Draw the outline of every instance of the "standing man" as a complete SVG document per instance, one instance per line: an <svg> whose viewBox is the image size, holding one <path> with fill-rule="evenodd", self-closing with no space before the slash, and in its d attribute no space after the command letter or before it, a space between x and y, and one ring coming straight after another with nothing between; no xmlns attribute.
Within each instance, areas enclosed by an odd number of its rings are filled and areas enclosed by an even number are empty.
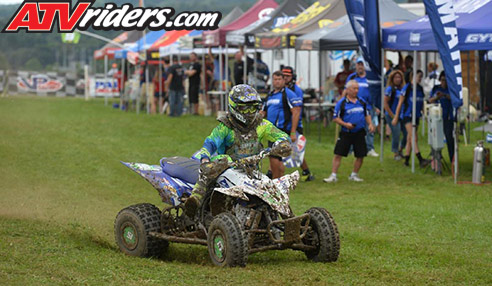
<svg viewBox="0 0 492 286"><path fill-rule="evenodd" d="M177 57L173 55L173 62L177 63L169 67L168 74L168 78L166 81L166 88L169 92L170 116L174 117L177 116L181 116L183 109L183 98L185 93L184 88L183 79L184 81L184 70L180 63L177 61Z"/></svg>
<svg viewBox="0 0 492 286"><path fill-rule="evenodd" d="M197 60L197 55L194 51L190 55L191 64L188 70L185 71L185 73L189 79L189 89L188 94L191 113L194 115L198 115L198 110L199 94L200 84L201 64Z"/></svg>
<svg viewBox="0 0 492 286"><path fill-rule="evenodd" d="M342 128L334 150L335 155L333 159L331 175L322 181L332 183L337 181L337 173L341 163L342 156L346 158L351 147L353 147L355 158L354 167L349 179L350 181L361 182L363 181L358 174L363 162L363 158L367 155L367 146L364 138L366 125L370 132L374 132L374 127L365 102L359 99L357 95L359 91L359 83L355 80L349 80L346 85L345 96L336 104L334 117L333 121L341 126Z"/></svg>
<svg viewBox="0 0 492 286"><path fill-rule="evenodd" d="M301 88L295 83L294 78L294 72L293 67L287 66L282 69L282 71L285 83L285 87L289 89L295 93L297 97L301 102L301 114L298 121L297 128L294 130L301 135L303 134L302 117L302 112L303 96L304 94ZM314 180L314 175L311 174L307 163L304 157L301 167L303 169L301 179L305 181L310 181ZM290 137L293 143L298 139L297 138L295 131L293 134L291 132ZM284 132L289 133L290 130L284 130Z"/></svg>
<svg viewBox="0 0 492 286"><path fill-rule="evenodd" d="M345 84L349 75L353 73L352 72L350 69L350 61L349 59L345 59L343 62L343 71L337 73L336 77L334 81L335 85L338 89L339 91L339 95L342 95L342 93L345 87Z"/></svg>
<svg viewBox="0 0 492 286"><path fill-rule="evenodd" d="M379 109L373 106L373 101L369 89L369 85L366 76L366 72L363 57L358 57L356 64L356 72L352 73L347 79L347 83L351 80L355 80L358 84L358 92L357 97L366 103L366 107L371 117L371 120L379 114ZM367 155L373 157L377 157L380 155L374 151L374 131L369 131L366 125L366 136L365 138L368 152Z"/></svg>
<svg viewBox="0 0 492 286"><path fill-rule="evenodd" d="M288 134L295 137L295 133L297 129L300 117L302 104L302 100L299 99L294 92L287 88L285 88L285 82L282 71L274 71L272 79L273 91L269 94L263 107L263 116L274 125ZM274 156L270 156L270 166L272 173L272 178L278 178L283 176L285 171L285 167L283 164L281 157Z"/></svg>

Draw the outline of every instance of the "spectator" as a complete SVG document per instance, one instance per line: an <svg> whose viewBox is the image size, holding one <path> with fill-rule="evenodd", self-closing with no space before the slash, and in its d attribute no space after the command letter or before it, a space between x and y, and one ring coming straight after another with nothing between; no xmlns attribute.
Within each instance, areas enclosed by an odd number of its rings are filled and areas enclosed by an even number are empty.
<svg viewBox="0 0 492 286"><path fill-rule="evenodd" d="M342 71L337 74L334 82L339 91L339 95L342 95L342 93L345 87L345 84L347 81L348 76L354 72L350 70L350 60L346 59L343 62L343 67L344 67L343 71Z"/></svg>
<svg viewBox="0 0 492 286"><path fill-rule="evenodd" d="M357 97L366 103L366 107L370 114L372 118L378 115L380 111L375 107L373 107L373 102L369 90L369 85L366 76L366 72L364 64L364 59L361 57L359 57L356 62L356 72L352 73L347 79L347 81L354 80L358 82L358 92ZM377 157L380 155L374 151L374 132L370 132L368 129L368 124L366 127L366 141L368 153L367 155L373 157Z"/></svg>
<svg viewBox="0 0 492 286"><path fill-rule="evenodd" d="M342 157L347 157L350 149L353 148L355 158L354 167L349 179L351 181L360 182L364 181L358 176L363 160L367 153L367 146L365 140L366 125L370 133L375 131L366 103L357 96L359 91L359 83L355 80L349 80L346 85L345 95L342 99L338 101L335 107L334 122L340 125L342 128L335 146L332 167L332 171L331 175L323 180L324 182L331 183L338 181L337 173L341 163Z"/></svg>
<svg viewBox="0 0 492 286"><path fill-rule="evenodd" d="M439 79L439 75L437 70L438 66L435 62L430 62L427 67L428 75L424 80L424 91L426 95L430 95L430 94L434 87L440 84Z"/></svg>
<svg viewBox="0 0 492 286"><path fill-rule="evenodd" d="M282 71L285 83L285 87L289 89L295 93L297 97L301 102L301 114L298 121L297 128L293 125L291 130L284 130L288 135L290 132L290 137L293 143L297 140L296 132L302 135L303 134L302 117L302 112L303 96L304 94L302 90L296 83L294 79L294 72L293 67L287 66L282 69ZM301 165L302 173L301 179L305 181L310 181L314 180L314 176L310 172L307 162L306 162L305 157ZM290 119L295 120L293 117Z"/></svg>
<svg viewBox="0 0 492 286"><path fill-rule="evenodd" d="M413 138L412 129L413 100L413 74L410 74L408 83L402 89L395 115L395 116L392 120L392 125L395 126L398 124L398 120L401 119L401 123L404 125L407 132L407 137L405 157L404 165L409 166L410 152L412 148L412 142ZM423 72L418 69L416 81L417 85L416 98L417 99L416 106L416 128L418 131L418 127L423 108L424 96L423 88L420 84L423 77ZM415 152L420 164L420 167L425 167L430 162L423 159L419 150L418 143L418 132L415 132Z"/></svg>
<svg viewBox="0 0 492 286"><path fill-rule="evenodd" d="M272 79L273 83L273 90L267 97L262 112L264 117L278 128L291 134L291 137L295 136L301 112L302 100L299 99L294 92L287 88L285 88L285 82L282 71L276 71L273 75ZM285 167L282 162L282 158L274 156L270 156L270 166L273 178L278 178L284 176Z"/></svg>
<svg viewBox="0 0 492 286"><path fill-rule="evenodd" d="M160 108L158 109L160 113L162 113L165 99L166 95L166 91L165 87L166 83L166 76L162 69L157 68L159 69L155 72L152 82L153 82L154 90L154 98L153 103L151 107L151 113L154 114L156 113L156 107Z"/></svg>
<svg viewBox="0 0 492 286"><path fill-rule="evenodd" d="M443 127L450 160L452 162L454 158L454 142L453 131L455 119L453 107L451 101L450 93L448 88L446 76L444 71L442 71L439 76L440 85L435 86L431 92L431 96L429 100L430 103L434 103L439 102L441 106L442 110L443 120Z"/></svg>
<svg viewBox="0 0 492 286"><path fill-rule="evenodd" d="M253 68L251 71L252 74L248 75L248 81L250 85L254 86L257 90L266 89L268 80L270 76L270 72L266 63L264 63L261 59L261 53L257 51L256 56L257 57L256 62L254 62ZM256 79L254 76L254 70L256 70Z"/></svg>
<svg viewBox="0 0 492 286"><path fill-rule="evenodd" d="M405 73L404 71L405 81L407 83L409 82L410 74L413 74L413 57L409 55L408 54L405 58L404 63Z"/></svg>
<svg viewBox="0 0 492 286"><path fill-rule="evenodd" d="M214 76L214 81L212 85L214 89L218 86L221 80L220 73L220 65L219 56L215 57L212 54L211 47L209 47L209 56L212 60L213 58ZM230 70L226 62L226 57L225 55L221 55L222 61L222 81L224 82L224 86L218 88L225 90L227 85L225 81L226 79L230 79Z"/></svg>
<svg viewBox="0 0 492 286"><path fill-rule="evenodd" d="M385 91L384 105L386 121L389 125L391 129L392 139L392 151L394 154L394 160L401 160L401 157L399 153L400 148L399 147L400 129L401 129L399 125L392 125L391 122L395 116L402 88L405 86L404 77L403 73L398 70L394 70L388 77L388 85Z"/></svg>
<svg viewBox="0 0 492 286"><path fill-rule="evenodd" d="M191 64L188 70L185 71L185 73L189 79L189 88L188 95L191 112L194 115L198 115L198 108L199 96L200 84L201 64L197 60L197 54L193 52L190 55Z"/></svg>
<svg viewBox="0 0 492 286"><path fill-rule="evenodd" d="M113 62L112 67L108 72L107 75L111 77L118 72L118 66L115 62L114 64Z"/></svg>
<svg viewBox="0 0 492 286"><path fill-rule="evenodd" d="M241 48L241 51L239 51L235 54L234 73L234 80L236 85L245 83L244 72L244 63L243 58L244 54ZM247 58L247 66L246 68L248 73L252 68L253 62L253 60L248 57Z"/></svg>
<svg viewBox="0 0 492 286"><path fill-rule="evenodd" d="M181 116L183 109L183 98L185 93L184 88L183 79L184 81L184 70L180 63L177 62L177 57L173 56L173 62L176 63L169 68L168 73L168 77L166 81L166 88L169 92L170 116L174 117L175 116Z"/></svg>

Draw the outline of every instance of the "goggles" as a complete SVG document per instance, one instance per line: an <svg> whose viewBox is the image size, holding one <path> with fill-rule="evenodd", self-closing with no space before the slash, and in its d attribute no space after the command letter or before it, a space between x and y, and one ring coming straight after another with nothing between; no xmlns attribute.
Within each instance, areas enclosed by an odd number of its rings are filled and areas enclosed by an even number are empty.
<svg viewBox="0 0 492 286"><path fill-rule="evenodd" d="M260 108L260 104L253 104L255 105L247 104L239 104L235 106L235 108L236 110L242 113L256 113Z"/></svg>

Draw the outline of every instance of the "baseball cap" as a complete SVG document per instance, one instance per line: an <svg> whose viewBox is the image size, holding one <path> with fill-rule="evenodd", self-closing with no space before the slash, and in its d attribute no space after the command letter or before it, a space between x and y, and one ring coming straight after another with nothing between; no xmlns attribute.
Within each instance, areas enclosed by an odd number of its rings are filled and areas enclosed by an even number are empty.
<svg viewBox="0 0 492 286"><path fill-rule="evenodd" d="M293 72L293 68L289 66L285 66L282 70L283 75L288 75L293 76L294 70Z"/></svg>
<svg viewBox="0 0 492 286"><path fill-rule="evenodd" d="M356 61L356 63L360 63L360 62L364 63L365 61L363 57L361 56L359 56Z"/></svg>

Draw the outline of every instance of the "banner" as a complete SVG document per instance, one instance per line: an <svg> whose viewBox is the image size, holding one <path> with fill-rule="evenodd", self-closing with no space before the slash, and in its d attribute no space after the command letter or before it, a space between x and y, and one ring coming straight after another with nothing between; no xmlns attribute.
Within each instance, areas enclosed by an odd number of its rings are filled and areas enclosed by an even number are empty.
<svg viewBox="0 0 492 286"><path fill-rule="evenodd" d="M369 65L366 69L370 92L373 102L381 110L381 81L380 77L381 71L381 44L379 32L380 31L379 16L378 1L374 0L345 0L346 10L355 35L357 39L364 58Z"/></svg>
<svg viewBox="0 0 492 286"><path fill-rule="evenodd" d="M76 31L72 33L63 33L61 34L61 38L63 43L67 43L78 44L78 43L80 39L80 33Z"/></svg>
<svg viewBox="0 0 492 286"><path fill-rule="evenodd" d="M458 48L458 32L455 21L456 17L453 5L453 0L424 0L427 15L430 21L438 49L446 75L447 83L450 93L452 104L454 108L458 108L463 105L462 94L462 77L460 51Z"/></svg>

